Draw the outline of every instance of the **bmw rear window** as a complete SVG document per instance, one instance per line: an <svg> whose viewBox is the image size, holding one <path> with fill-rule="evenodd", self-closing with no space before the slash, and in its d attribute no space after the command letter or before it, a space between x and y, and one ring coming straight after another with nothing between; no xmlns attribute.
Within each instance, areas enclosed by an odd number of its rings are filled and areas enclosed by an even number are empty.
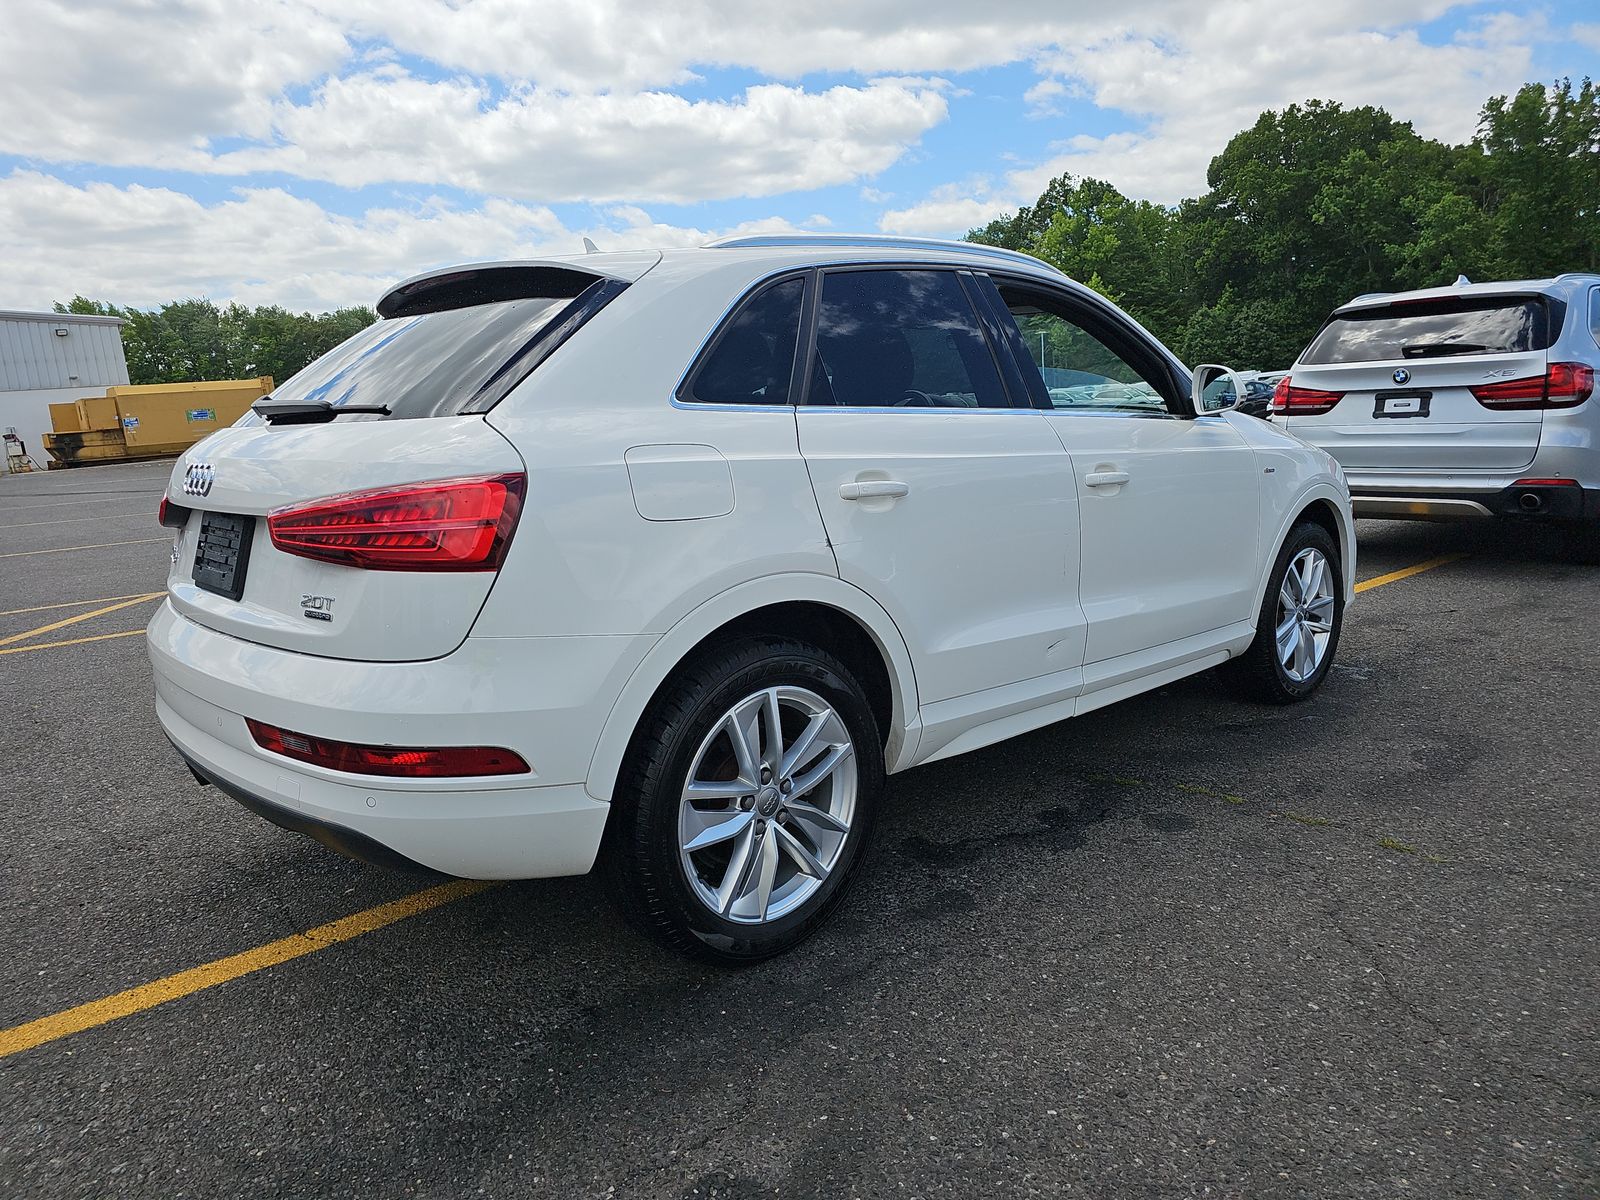
<svg viewBox="0 0 1600 1200"><path fill-rule="evenodd" d="M1359 309L1335 314L1312 342L1300 360L1307 365L1317 365L1469 355L1512 353L1545 350L1553 342L1560 315L1551 312L1551 303L1543 296L1507 296L1472 298L1446 298Z"/></svg>

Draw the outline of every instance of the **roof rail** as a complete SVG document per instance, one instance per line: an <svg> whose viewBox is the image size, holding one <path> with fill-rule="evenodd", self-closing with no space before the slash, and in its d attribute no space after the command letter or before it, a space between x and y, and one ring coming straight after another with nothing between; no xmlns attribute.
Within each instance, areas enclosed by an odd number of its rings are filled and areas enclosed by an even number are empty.
<svg viewBox="0 0 1600 1200"><path fill-rule="evenodd" d="M1600 278L1600 272L1584 271L1576 272L1564 272L1554 277L1557 282L1570 279L1587 279Z"/></svg>
<svg viewBox="0 0 1600 1200"><path fill-rule="evenodd" d="M705 248L782 248L786 247L863 248L945 251L984 256L1044 269L1062 275L1059 269L1031 255L985 244L942 239L903 237L891 235L784 233L780 234L736 235L716 239L705 244Z"/></svg>

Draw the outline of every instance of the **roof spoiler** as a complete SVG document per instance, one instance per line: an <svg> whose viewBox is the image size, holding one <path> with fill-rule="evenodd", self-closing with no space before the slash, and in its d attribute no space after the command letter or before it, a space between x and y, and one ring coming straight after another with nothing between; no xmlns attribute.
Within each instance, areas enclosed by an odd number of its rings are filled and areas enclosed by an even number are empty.
<svg viewBox="0 0 1600 1200"><path fill-rule="evenodd" d="M586 255L570 260L557 259L486 262L450 267L417 275L389 289L376 304L381 318L408 316L530 297L568 299L576 297L598 281L609 279L628 284L643 275L660 260L660 252Z"/></svg>

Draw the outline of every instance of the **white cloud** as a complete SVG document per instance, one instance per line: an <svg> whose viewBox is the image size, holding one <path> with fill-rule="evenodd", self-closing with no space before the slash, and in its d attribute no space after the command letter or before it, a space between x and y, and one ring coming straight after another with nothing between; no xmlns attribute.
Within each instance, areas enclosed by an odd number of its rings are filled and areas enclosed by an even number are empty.
<svg viewBox="0 0 1600 1200"><path fill-rule="evenodd" d="M430 82L391 66L325 82L306 103L279 102L271 119L277 146L225 152L209 168L228 173L278 171L352 187L381 182L423 183L544 201L664 200L676 202L771 194L843 183L882 171L947 114L941 81L879 80L862 87L837 86L815 93L778 83L749 87L738 100L691 100L666 92L582 96L520 87L496 101L486 84L465 80Z"/></svg>
<svg viewBox="0 0 1600 1200"><path fill-rule="evenodd" d="M1041 162L1014 170L963 206L938 191L917 205L882 215L880 226L897 232L958 233L971 226L976 213L1033 202L1050 179L1063 173L1107 179L1130 196L1171 204L1204 191L1209 160L1263 111L1314 98L1334 99L1346 106L1379 105L1428 136L1458 141L1471 137L1481 104L1489 95L1515 89L1528 77L1537 25L1502 21L1503 14L1484 14L1476 30L1448 45L1427 45L1410 26L1457 6L1442 0L1351 0L1334 6L1322 0L1249 1L1231 4L1173 5L1145 20L1131 16L1120 32L1098 40L1077 38L1037 60L1046 77L1033 92L1056 98L1051 83L1083 94L1096 105L1142 119L1142 128L1103 136L1070 135Z"/></svg>
<svg viewBox="0 0 1600 1200"><path fill-rule="evenodd" d="M468 210L437 202L413 209L375 207L354 218L331 213L311 201L274 188L240 189L232 199L209 205L170 189L96 183L78 186L35 171L17 171L0 180L0 307L44 309L77 293L141 307L191 295L317 311L353 304L371 304L392 283L424 269L467 261L578 253L585 235L606 250L700 244L719 234L788 231L795 227L778 219L752 221L719 232L662 224L637 207L610 208L601 222L587 229L569 229L547 208L494 199Z"/></svg>
<svg viewBox="0 0 1600 1200"><path fill-rule="evenodd" d="M1579 43L1600 53L1600 23L1582 23L1573 26L1570 31L1571 37Z"/></svg>

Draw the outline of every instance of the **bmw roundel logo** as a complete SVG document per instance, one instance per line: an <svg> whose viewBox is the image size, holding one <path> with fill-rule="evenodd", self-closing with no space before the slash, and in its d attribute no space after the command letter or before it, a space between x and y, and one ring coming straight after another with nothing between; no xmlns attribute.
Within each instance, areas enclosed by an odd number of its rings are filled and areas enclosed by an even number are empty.
<svg viewBox="0 0 1600 1200"><path fill-rule="evenodd" d="M1403 367L1396 369L1393 373L1393 379L1396 384L1406 384L1411 378L1411 374L1408 369Z"/></svg>
<svg viewBox="0 0 1600 1200"><path fill-rule="evenodd" d="M212 465L204 463L191 463L186 470L182 486L183 492L188 495L205 497L211 492L214 481L214 469Z"/></svg>

